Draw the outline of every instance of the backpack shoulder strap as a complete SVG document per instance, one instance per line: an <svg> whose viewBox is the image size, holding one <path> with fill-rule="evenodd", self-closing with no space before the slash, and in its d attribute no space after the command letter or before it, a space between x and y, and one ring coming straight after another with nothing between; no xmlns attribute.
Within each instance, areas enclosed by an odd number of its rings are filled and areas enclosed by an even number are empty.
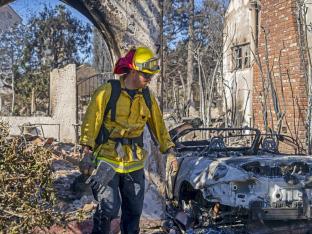
<svg viewBox="0 0 312 234"><path fill-rule="evenodd" d="M151 113L152 111L152 102L149 88L147 87L145 87L142 91L143 96L146 104L150 111ZM150 133L151 138L155 145L158 145L158 143L155 136L154 135L151 129L151 127L147 121L146 125L147 124L148 129Z"/></svg>
<svg viewBox="0 0 312 234"><path fill-rule="evenodd" d="M145 87L142 91L143 96L146 104L150 111L152 111L152 102L150 94L150 91L148 87Z"/></svg>
<svg viewBox="0 0 312 234"><path fill-rule="evenodd" d="M119 98L121 91L121 85L119 80L112 80L114 79L107 81L111 84L112 92L111 90L111 95L106 107L104 114L104 120L111 109L111 121L115 121L116 117L116 104Z"/></svg>

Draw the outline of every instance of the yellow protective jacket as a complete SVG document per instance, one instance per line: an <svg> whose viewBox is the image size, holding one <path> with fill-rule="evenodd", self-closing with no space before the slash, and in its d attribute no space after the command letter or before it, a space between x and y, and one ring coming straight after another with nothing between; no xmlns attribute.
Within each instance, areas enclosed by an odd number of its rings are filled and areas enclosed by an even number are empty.
<svg viewBox="0 0 312 234"><path fill-rule="evenodd" d="M110 121L111 111L108 112L107 116L104 120L104 124L110 133L110 138L107 143L98 146L95 142L102 124L105 110L110 97L112 89L110 84L105 84L98 88L95 92L87 109L81 129L80 144L92 147L96 156L97 160L103 160L109 163L118 173L126 173L138 170L144 167L144 162L147 155L146 151L136 144L136 157L134 157L131 145L123 145L122 147L125 154L123 157L119 156L116 151L116 142L110 139L119 138L130 138L139 137L142 133L147 122L149 123L150 127L160 146L160 151L163 153L174 145L166 128L162 115L155 97L151 93L152 109L151 113L146 103L143 96L141 93L137 93L132 100L128 93L123 88L125 88L123 79L120 79L122 88L121 93L116 105L116 121Z"/></svg>

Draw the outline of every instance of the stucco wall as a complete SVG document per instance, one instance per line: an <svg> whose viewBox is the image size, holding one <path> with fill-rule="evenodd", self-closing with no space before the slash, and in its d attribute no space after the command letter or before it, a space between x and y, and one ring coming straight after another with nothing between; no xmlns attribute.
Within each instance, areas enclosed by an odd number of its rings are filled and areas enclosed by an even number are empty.
<svg viewBox="0 0 312 234"><path fill-rule="evenodd" d="M250 68L238 69L234 69L232 59L232 50L233 46L245 44L249 44L251 50L254 50L254 42L253 38L255 23L254 14L254 10L251 6L248 0L232 0L230 3L225 16L224 43L224 51L223 66L224 78L226 85L225 89L226 91L226 98L229 109L236 112L238 115L242 115L243 119L242 125L250 125L250 121L252 117L252 109L251 105L252 97L252 86L253 78L252 73L253 53L250 53Z"/></svg>
<svg viewBox="0 0 312 234"><path fill-rule="evenodd" d="M307 25L311 25L312 23L312 0L306 0L304 1L305 3L307 8L306 17L306 23ZM307 33L308 44L310 52L311 55L312 53L312 31L310 30L308 30Z"/></svg>
<svg viewBox="0 0 312 234"><path fill-rule="evenodd" d="M74 124L76 124L77 107L76 102L76 66L72 64L60 69L55 69L50 74L50 92L52 116L50 117L1 117L2 120L7 122L11 125L10 134L17 135L21 133L21 126L24 124L35 124L40 136L42 134L42 129L45 137L52 137L63 142L75 142L76 138Z"/></svg>

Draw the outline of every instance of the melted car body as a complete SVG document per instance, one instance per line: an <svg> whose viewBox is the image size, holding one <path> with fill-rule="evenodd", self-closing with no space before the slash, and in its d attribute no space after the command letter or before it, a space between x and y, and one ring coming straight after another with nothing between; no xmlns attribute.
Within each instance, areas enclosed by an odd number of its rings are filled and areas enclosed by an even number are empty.
<svg viewBox="0 0 312 234"><path fill-rule="evenodd" d="M261 135L259 130L250 128L190 128L175 133L172 137L175 142L179 164L179 172L175 175L169 175L167 186L167 196L176 209L187 213L193 220L193 226L230 225L235 226L240 225L245 227L256 222L263 224L272 222L285 221L308 222L312 217L311 213L312 183L312 157L304 155L300 145L290 138L285 136L273 134L267 135ZM281 152L284 148L286 152Z"/></svg>

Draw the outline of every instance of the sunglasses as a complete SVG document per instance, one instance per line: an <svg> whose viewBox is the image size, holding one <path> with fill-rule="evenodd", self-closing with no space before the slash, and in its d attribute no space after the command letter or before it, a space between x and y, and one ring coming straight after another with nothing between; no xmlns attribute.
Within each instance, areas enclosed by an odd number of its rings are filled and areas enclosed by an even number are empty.
<svg viewBox="0 0 312 234"><path fill-rule="evenodd" d="M151 79L152 78L154 74L150 74L142 72L139 72L140 75L143 76L144 79Z"/></svg>

